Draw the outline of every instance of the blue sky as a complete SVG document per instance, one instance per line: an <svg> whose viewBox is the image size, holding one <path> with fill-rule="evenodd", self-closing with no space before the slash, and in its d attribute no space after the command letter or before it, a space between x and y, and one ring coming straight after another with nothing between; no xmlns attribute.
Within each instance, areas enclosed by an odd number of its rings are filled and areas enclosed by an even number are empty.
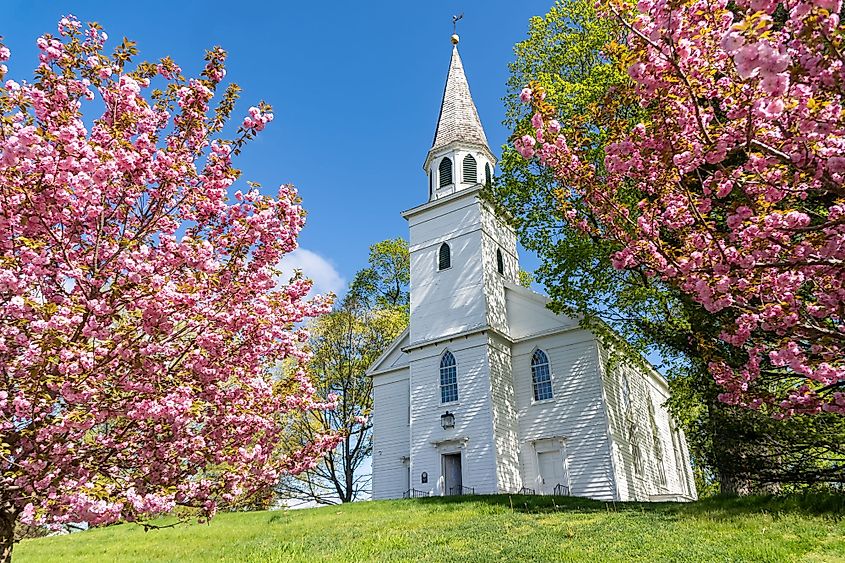
<svg viewBox="0 0 845 563"><path fill-rule="evenodd" d="M268 192L287 181L297 186L309 215L307 225L300 238L301 248L288 264L302 267L324 289L338 291L366 262L369 245L383 239L407 235L407 225L399 212L425 202L428 181L421 167L432 140L450 57L451 14L466 14L459 24L460 50L473 96L493 152L498 154L509 133L501 126L508 62L513 59L512 45L525 37L529 17L547 12L552 0L387 2L263 2L175 1L170 2L5 0L0 21L0 33L12 51L9 79L29 79L37 61L36 36L55 31L60 16L72 13L84 21L99 21L110 36L109 48L125 36L137 42L141 59L156 60L169 54L190 77L199 74L205 49L219 44L229 52L227 79L238 83L243 89L238 115L261 98L273 105L276 118L236 162L246 180L260 182ZM523 267L531 270L537 261L523 252Z"/></svg>

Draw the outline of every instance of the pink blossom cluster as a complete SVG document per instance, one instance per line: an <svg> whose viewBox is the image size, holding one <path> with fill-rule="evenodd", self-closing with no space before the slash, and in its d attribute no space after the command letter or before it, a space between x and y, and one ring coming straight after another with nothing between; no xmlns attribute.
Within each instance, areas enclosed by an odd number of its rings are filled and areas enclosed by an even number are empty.
<svg viewBox="0 0 845 563"><path fill-rule="evenodd" d="M256 131L261 131L273 118L273 114L270 112L263 111L259 108L254 106L249 108L249 115L245 117L242 124L245 129L253 129Z"/></svg>
<svg viewBox="0 0 845 563"><path fill-rule="evenodd" d="M764 405L778 416L827 411L845 414L845 155L845 59L840 48L845 32L839 17L841 0L742 1L729 8L727 0L639 0L635 8L614 0L600 9L626 27L631 95L648 117L634 127L607 119L609 138L603 171L583 156L589 147L563 140L551 110L532 118L533 134L515 139L516 151L551 168L584 205L568 209L567 219L587 231L614 239L621 245L612 262L616 268L634 268L687 292L707 310L730 320L720 340L740 350L745 361L727 360L714 345L710 370L723 389L722 401L758 408ZM527 87L519 97L542 112L536 92ZM633 207L622 199L632 185L643 198ZM772 14L780 4L787 10L786 23L776 26ZM584 212L597 222L585 221Z"/></svg>
<svg viewBox="0 0 845 563"><path fill-rule="evenodd" d="M256 191L230 193L238 174L231 161L250 133L233 140L214 138L210 104L224 72L222 49L211 50L203 79L185 80L172 60L127 71L123 63L103 53L105 34L68 16L60 21L59 35L39 38L40 60L35 83L7 81L0 91L0 237L0 431L2 435L2 498L25 523L133 521L181 506L197 507L210 517L220 503L229 503L274 484L280 475L309 469L340 437L325 435L298 452L279 449L291 418L316 409L334 408L334 397L319 397L305 377L304 321L329 310L329 298L306 299L312 282L300 277L281 285L276 266L285 253L295 250L305 217L295 188L283 184L273 198ZM258 132L273 118L268 106L250 109L245 127ZM280 382L275 375L282 360L299 365L298 378ZM84 108L93 98L103 113L84 120ZM0 61L9 59L9 50L0 44Z"/></svg>

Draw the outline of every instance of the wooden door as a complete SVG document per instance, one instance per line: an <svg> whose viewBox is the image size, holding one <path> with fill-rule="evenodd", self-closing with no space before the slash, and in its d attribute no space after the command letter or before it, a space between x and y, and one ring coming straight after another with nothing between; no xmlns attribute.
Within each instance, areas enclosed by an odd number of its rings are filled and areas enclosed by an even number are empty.
<svg viewBox="0 0 845 563"><path fill-rule="evenodd" d="M462 494L462 478L461 453L443 455L445 491L445 495L457 495Z"/></svg>

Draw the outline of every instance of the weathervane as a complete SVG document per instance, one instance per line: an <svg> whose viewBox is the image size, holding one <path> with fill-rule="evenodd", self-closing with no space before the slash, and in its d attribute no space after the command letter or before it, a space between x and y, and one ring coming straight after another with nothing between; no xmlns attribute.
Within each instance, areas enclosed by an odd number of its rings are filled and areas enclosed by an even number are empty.
<svg viewBox="0 0 845 563"><path fill-rule="evenodd" d="M457 22L463 18L465 14L461 13L460 15L454 15L452 16L453 24L453 33L457 34L456 30L456 26Z"/></svg>
<svg viewBox="0 0 845 563"><path fill-rule="evenodd" d="M463 18L465 14L461 13L460 15L452 15L453 25L453 34L451 38L453 44L456 46L459 40L459 37L456 30L456 26L457 22Z"/></svg>

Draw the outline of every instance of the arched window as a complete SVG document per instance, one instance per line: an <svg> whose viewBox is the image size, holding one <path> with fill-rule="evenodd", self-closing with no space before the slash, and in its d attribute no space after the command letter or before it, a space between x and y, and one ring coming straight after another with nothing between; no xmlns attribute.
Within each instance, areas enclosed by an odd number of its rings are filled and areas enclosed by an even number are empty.
<svg viewBox="0 0 845 563"><path fill-rule="evenodd" d="M688 489L687 466L684 460L684 458L680 433L676 422L670 418L670 430L675 458L676 472L680 482L681 482L684 492L689 492Z"/></svg>
<svg viewBox="0 0 845 563"><path fill-rule="evenodd" d="M466 155L463 160L463 182L466 183L476 184L478 182L477 169L477 160L471 155Z"/></svg>
<svg viewBox="0 0 845 563"><path fill-rule="evenodd" d="M658 484L662 486L666 486L666 476L663 457L663 448L655 418L655 414L651 399L648 399L648 411L650 422L654 455L657 467Z"/></svg>
<svg viewBox="0 0 845 563"><path fill-rule="evenodd" d="M500 249L497 249L496 253L497 267L498 273L503 275L504 273L504 266L503 257L502 253Z"/></svg>
<svg viewBox="0 0 845 563"><path fill-rule="evenodd" d="M447 351L443 354L440 363L440 381L441 403L448 403L458 401L458 392L456 366L455 358L451 352Z"/></svg>
<svg viewBox="0 0 845 563"><path fill-rule="evenodd" d="M620 390L622 407L626 414L628 414L630 407L630 387L628 378L626 372L621 372L621 381Z"/></svg>
<svg viewBox="0 0 845 563"><path fill-rule="evenodd" d="M537 401L552 399L553 395L548 358L542 350L538 349L533 352L531 363L531 368L533 388L534 400Z"/></svg>
<svg viewBox="0 0 845 563"><path fill-rule="evenodd" d="M447 269L451 267L451 259L450 248L447 243L443 243L439 248L438 257L438 270L443 270Z"/></svg>
<svg viewBox="0 0 845 563"><path fill-rule="evenodd" d="M633 465L635 473L639 475L642 475L644 471L642 453L636 428L633 422L629 422L628 426L629 440Z"/></svg>
<svg viewBox="0 0 845 563"><path fill-rule="evenodd" d="M452 161L448 157L444 157L441 161L439 165L439 184L438 184L440 188L447 186L453 183L452 176Z"/></svg>
<svg viewBox="0 0 845 563"><path fill-rule="evenodd" d="M488 185L492 184L492 175L491 168L489 163L485 163L485 181Z"/></svg>

